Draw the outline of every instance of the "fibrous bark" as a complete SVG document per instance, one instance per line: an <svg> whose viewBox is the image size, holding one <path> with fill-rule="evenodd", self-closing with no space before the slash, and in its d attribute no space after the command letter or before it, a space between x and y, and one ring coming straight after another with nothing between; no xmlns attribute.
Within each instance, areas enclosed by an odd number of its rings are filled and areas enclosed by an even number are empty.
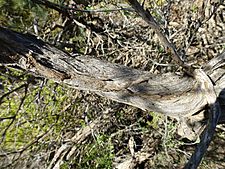
<svg viewBox="0 0 225 169"><path fill-rule="evenodd" d="M111 63L97 59L91 56L78 55L74 57L65 52L58 49L29 34L23 34L11 31L4 28L0 28L0 63L5 64L15 64L26 70L43 77L54 80L56 82L65 84L75 89L92 91L100 95L116 101L131 105L143 109L158 112L173 117L188 117L204 109L208 104L206 96L210 93L205 92L201 85L204 83L208 83L187 75L177 75L173 73L169 73L158 75L116 64ZM225 85L225 70L220 67L224 65L225 53L222 54L210 61L205 67L205 71L209 76L214 84L214 89L220 103L223 103L225 93L223 89ZM225 109L222 108L222 113L224 113Z"/></svg>

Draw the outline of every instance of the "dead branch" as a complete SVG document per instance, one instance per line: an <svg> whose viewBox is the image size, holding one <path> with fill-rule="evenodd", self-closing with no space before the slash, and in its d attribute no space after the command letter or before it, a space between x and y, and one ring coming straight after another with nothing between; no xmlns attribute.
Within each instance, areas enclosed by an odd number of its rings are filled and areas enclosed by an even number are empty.
<svg viewBox="0 0 225 169"><path fill-rule="evenodd" d="M1 52L0 57L1 63L14 63L24 69L34 73L38 76L44 77L80 90L89 90L107 98L143 109L162 113L172 117L188 117L205 108L208 103L206 97L205 90L201 88L202 84L206 82L200 78L195 79L192 77L181 76L170 73L159 75L155 75L148 72L130 68L125 66L111 63L96 59L90 56L85 56L79 55L75 58L64 52L54 47L47 44L31 35L14 32L0 27L0 50ZM217 96L221 93L224 85L224 73L217 75L211 72L210 77L212 79L220 79L215 82L214 88ZM216 67L212 72L216 72L221 67ZM214 63L210 63L211 67Z"/></svg>

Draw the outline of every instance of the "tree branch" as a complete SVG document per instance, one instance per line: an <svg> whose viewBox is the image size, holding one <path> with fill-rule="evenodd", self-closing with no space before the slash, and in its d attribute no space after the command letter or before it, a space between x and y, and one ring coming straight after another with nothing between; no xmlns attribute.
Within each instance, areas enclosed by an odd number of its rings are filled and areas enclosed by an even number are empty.
<svg viewBox="0 0 225 169"><path fill-rule="evenodd" d="M162 29L152 16L149 11L145 10L144 9L137 0L128 0L128 1L139 15L143 18L156 33L162 44L164 45L165 49L172 53L172 57L176 62L179 65L184 68L187 73L192 76L193 76L194 69L190 66L184 63L184 62L181 57L178 53L176 49L174 44L171 42L169 40L163 33Z"/></svg>
<svg viewBox="0 0 225 169"><path fill-rule="evenodd" d="M14 64L26 70L31 72L37 76L41 76L66 85L73 88L81 90L88 90L105 97L119 102L127 104L146 110L158 112L172 117L179 118L189 117L198 112L207 108L208 105L212 105L209 112L210 118L207 126L201 137L201 141L197 147L195 152L186 166L186 168L196 168L199 164L211 141L221 114L225 114L225 106L224 102L225 96L225 70L223 69L225 52L210 61L203 70L197 69L193 71L193 77L189 76L180 76L170 73L158 75L152 74L148 72L130 68L122 65L114 64L88 56L78 55L74 57L46 43L32 35L19 33L0 27L0 64ZM182 61L180 64L184 64Z"/></svg>
<svg viewBox="0 0 225 169"><path fill-rule="evenodd" d="M202 82L200 80L189 77L184 77L169 73L161 75L155 75L148 72L130 68L122 65L114 64L104 61L96 59L90 56L85 56L79 55L75 58L64 52L54 47L47 44L33 36L28 34L23 34L11 31L4 28L0 28L0 62L6 64L7 62L14 63L24 69L34 73L35 75L44 77L80 90L88 90L113 100L140 108L144 110L149 110L165 114L172 117L187 117L204 109L207 104L207 99L203 90L201 87ZM219 79L216 83L215 88L217 95L221 92L224 87L220 85L225 82ZM220 79L224 78L224 74L222 74Z"/></svg>

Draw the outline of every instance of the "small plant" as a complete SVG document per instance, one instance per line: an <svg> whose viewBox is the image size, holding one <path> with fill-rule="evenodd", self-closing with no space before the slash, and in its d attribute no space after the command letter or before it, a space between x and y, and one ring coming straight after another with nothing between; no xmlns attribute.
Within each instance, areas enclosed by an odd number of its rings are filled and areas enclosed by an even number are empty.
<svg viewBox="0 0 225 169"><path fill-rule="evenodd" d="M114 157L113 148L113 146L108 136L104 135L98 135L94 141L90 144L88 144L84 147L85 146L80 146L81 151L80 158L82 158L82 160L78 162L78 158L75 159L73 163L73 166L76 166L76 168L90 169L97 168L111 169L112 167L112 161ZM84 151L86 153L81 153Z"/></svg>

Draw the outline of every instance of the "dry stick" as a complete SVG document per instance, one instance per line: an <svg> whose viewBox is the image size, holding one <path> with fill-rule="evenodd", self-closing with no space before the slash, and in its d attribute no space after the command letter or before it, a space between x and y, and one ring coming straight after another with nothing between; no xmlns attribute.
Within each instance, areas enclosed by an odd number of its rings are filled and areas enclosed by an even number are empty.
<svg viewBox="0 0 225 169"><path fill-rule="evenodd" d="M149 11L145 10L144 9L139 3L137 0L128 0L128 1L138 14L148 23L151 28L155 31L164 47L172 53L172 57L176 62L179 65L184 68L187 73L192 76L193 74L194 69L190 66L184 63L184 62L181 58L177 52L175 48L175 45L167 39L167 38L162 32L161 28L150 13Z"/></svg>
<svg viewBox="0 0 225 169"><path fill-rule="evenodd" d="M172 117L179 117L183 116L187 117L203 109L207 103L204 95L199 92L199 83L197 80L190 77L181 77L170 73L158 75L151 74L148 72L129 68L125 66L114 64L104 61L99 60L89 56L78 55L74 58L64 52L37 39L33 36L11 31L0 27L0 62L7 63L7 62L14 63L26 70L34 73L35 76L44 77L80 90L88 90L115 101L131 105L139 108L143 110L148 110L162 113ZM217 96L221 91L223 95L225 91L222 90L225 85L223 81L219 80L220 81L215 81L217 86L216 88ZM209 77L214 78L225 79L225 74L220 74L221 71L215 70L215 73ZM33 51L33 54L28 55L29 51ZM21 60L26 60L26 62L18 62ZM221 110L225 113L225 108Z"/></svg>

